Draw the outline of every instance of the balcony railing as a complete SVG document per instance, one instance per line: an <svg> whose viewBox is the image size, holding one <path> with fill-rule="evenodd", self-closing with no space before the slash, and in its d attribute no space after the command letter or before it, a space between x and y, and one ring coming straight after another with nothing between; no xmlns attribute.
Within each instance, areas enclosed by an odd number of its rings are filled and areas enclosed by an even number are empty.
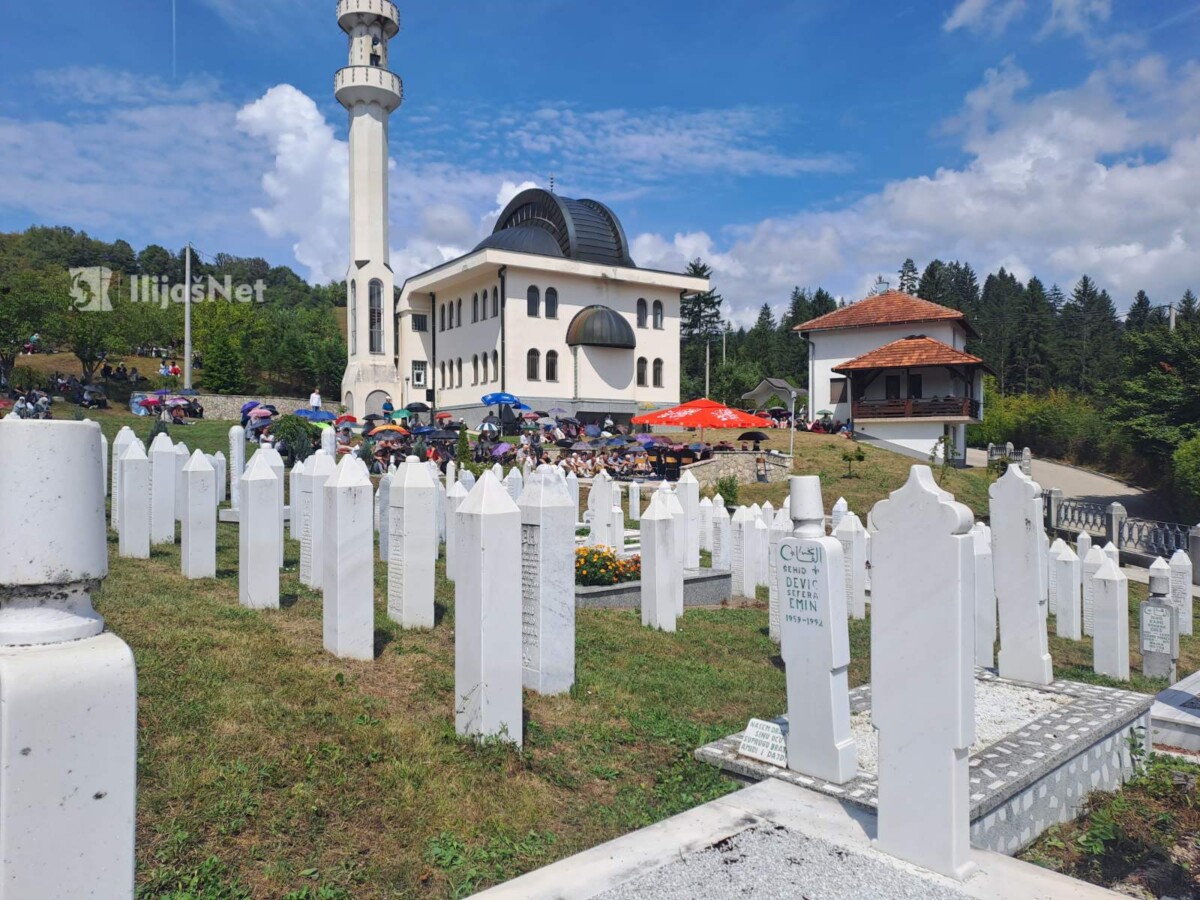
<svg viewBox="0 0 1200 900"><path fill-rule="evenodd" d="M345 106L349 107L355 102L377 102L390 112L399 106L403 98L403 83L399 76L385 68L374 66L350 66L337 70L334 79L334 88L337 99Z"/></svg>
<svg viewBox="0 0 1200 900"><path fill-rule="evenodd" d="M855 400L852 405L852 415L855 420L879 418L979 418L980 406L979 402L970 398L949 397L941 399Z"/></svg>

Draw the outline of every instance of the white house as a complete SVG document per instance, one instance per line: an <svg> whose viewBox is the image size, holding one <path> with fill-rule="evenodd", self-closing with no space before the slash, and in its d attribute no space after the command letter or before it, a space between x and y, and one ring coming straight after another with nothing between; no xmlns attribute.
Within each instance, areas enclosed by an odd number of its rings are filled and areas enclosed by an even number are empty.
<svg viewBox="0 0 1200 900"><path fill-rule="evenodd" d="M419 401L475 424L489 411L480 401L483 395L501 391L513 394L534 409L562 408L584 420L609 413L618 419L679 403L681 298L708 290L708 279L638 268L631 258L625 234L615 215L600 202L565 198L544 190L530 189L516 196L501 214L493 232L470 253L405 280L392 321L382 323L382 344L397 373L394 385L361 382L362 396L355 396L356 384L345 382L343 400L348 408L367 412L378 411L388 393L397 408ZM376 344L352 340L348 373Z"/></svg>
<svg viewBox="0 0 1200 900"><path fill-rule="evenodd" d="M965 458L965 425L981 421L983 413L983 375L987 367L983 360L964 351L968 337L978 336L962 312L891 289L806 322L794 328L809 345L809 420L828 410L834 419L851 422L858 438L925 460L943 435L951 437L954 459Z"/></svg>

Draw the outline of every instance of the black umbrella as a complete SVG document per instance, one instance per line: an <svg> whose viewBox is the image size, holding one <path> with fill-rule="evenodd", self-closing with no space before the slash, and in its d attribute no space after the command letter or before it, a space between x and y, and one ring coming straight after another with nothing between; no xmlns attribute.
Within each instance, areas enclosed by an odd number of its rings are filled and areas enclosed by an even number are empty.
<svg viewBox="0 0 1200 900"><path fill-rule="evenodd" d="M456 432L462 430L465 426L460 422L450 422L445 425L445 430Z"/></svg>
<svg viewBox="0 0 1200 900"><path fill-rule="evenodd" d="M481 423L481 426L485 425L498 426L500 425L500 420L494 415L489 415L483 419Z"/></svg>
<svg viewBox="0 0 1200 900"><path fill-rule="evenodd" d="M567 416L563 416L558 419L559 423L564 423L572 425L580 425L579 420L575 418Z"/></svg>
<svg viewBox="0 0 1200 900"><path fill-rule="evenodd" d="M555 442L555 445L561 448L568 449L572 447L574 442L568 439L564 439Z"/></svg>
<svg viewBox="0 0 1200 900"><path fill-rule="evenodd" d="M750 431L742 434L736 439L740 441L752 441L759 442L769 440L769 436L761 431Z"/></svg>
<svg viewBox="0 0 1200 900"><path fill-rule="evenodd" d="M425 439L434 441L441 440L457 440L458 436L456 432L448 430L435 430L423 435Z"/></svg>
<svg viewBox="0 0 1200 900"><path fill-rule="evenodd" d="M409 404L404 408L411 413L423 413L428 412L432 409L428 405L422 402L414 402Z"/></svg>

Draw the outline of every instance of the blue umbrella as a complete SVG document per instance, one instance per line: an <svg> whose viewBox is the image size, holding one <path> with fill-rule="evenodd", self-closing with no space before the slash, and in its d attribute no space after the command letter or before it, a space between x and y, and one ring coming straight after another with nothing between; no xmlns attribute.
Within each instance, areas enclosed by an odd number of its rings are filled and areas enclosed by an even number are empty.
<svg viewBox="0 0 1200 900"><path fill-rule="evenodd" d="M531 407L523 403L517 402L513 408L519 411L532 411Z"/></svg>
<svg viewBox="0 0 1200 900"><path fill-rule="evenodd" d="M411 434L416 435L421 435L430 434L436 431L441 430L433 426L421 426L411 430Z"/></svg>
<svg viewBox="0 0 1200 900"><path fill-rule="evenodd" d="M585 428L585 434L589 437L599 437L601 432L600 426L592 425L587 425Z"/></svg>
<svg viewBox="0 0 1200 900"><path fill-rule="evenodd" d="M307 408L296 409L293 415L315 422L332 422L336 420L336 416L333 413L322 410L315 410Z"/></svg>
<svg viewBox="0 0 1200 900"><path fill-rule="evenodd" d="M155 391L155 395L162 396L166 396L172 393L172 391L168 389L162 389Z"/></svg>
<svg viewBox="0 0 1200 900"><path fill-rule="evenodd" d="M256 400L252 400L242 405L241 409L241 413L244 415L250 410L260 405L260 402Z"/></svg>
<svg viewBox="0 0 1200 900"><path fill-rule="evenodd" d="M486 406L491 406L503 404L516 405L520 403L519 399L509 393L503 392L497 392L486 395L481 398L481 403Z"/></svg>

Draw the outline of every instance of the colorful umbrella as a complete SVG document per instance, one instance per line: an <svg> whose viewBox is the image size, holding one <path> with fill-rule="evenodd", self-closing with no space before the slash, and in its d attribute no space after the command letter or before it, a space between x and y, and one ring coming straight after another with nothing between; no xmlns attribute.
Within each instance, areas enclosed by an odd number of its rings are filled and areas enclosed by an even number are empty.
<svg viewBox="0 0 1200 900"><path fill-rule="evenodd" d="M533 411L522 413L521 419L522 418L526 420L535 421L541 417L539 413Z"/></svg>
<svg viewBox="0 0 1200 900"><path fill-rule="evenodd" d="M157 397L148 397L138 402L140 406L147 407L160 406L163 401Z"/></svg>
<svg viewBox="0 0 1200 900"><path fill-rule="evenodd" d="M564 416L568 415L569 411L565 409L557 407L554 407L547 411L549 415L560 416Z"/></svg>
<svg viewBox="0 0 1200 900"><path fill-rule="evenodd" d="M409 431L399 425L391 424L386 424L375 427L370 433L373 435L383 432L393 432L403 436L409 434Z"/></svg>
<svg viewBox="0 0 1200 900"><path fill-rule="evenodd" d="M249 412L249 417L252 419L264 419L272 416L272 412L268 409L262 407L258 407Z"/></svg>

